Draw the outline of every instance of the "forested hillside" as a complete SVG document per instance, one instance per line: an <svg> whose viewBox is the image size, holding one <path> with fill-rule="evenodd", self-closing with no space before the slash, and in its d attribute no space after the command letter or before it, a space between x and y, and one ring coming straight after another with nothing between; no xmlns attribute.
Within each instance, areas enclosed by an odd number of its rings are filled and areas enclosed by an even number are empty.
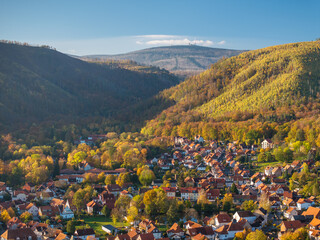
<svg viewBox="0 0 320 240"><path fill-rule="evenodd" d="M320 41L281 45L243 53L238 56L222 60L215 64L208 70L196 76L190 78L184 82L161 93L161 98L173 100L175 104L158 115L156 119L149 121L146 127L142 129L142 133L158 135L179 135L192 137L196 134L201 134L206 138L212 139L216 138L235 139L243 140L246 133L249 129L255 129L261 137L273 136L280 126L285 129L285 124L290 122L303 125L313 118L317 119L319 113L320 53ZM314 121L315 126L317 121Z"/></svg>
<svg viewBox="0 0 320 240"><path fill-rule="evenodd" d="M166 71L153 67L144 67L131 62L116 63L116 62L100 64L85 62L44 47L33 47L4 43L0 43L0 126L7 126L0 128L4 131L10 127L17 129L19 125L33 122L38 123L42 121L73 120L86 117L107 117L116 113L121 109L140 102L153 96L162 90L178 83L178 79Z"/></svg>

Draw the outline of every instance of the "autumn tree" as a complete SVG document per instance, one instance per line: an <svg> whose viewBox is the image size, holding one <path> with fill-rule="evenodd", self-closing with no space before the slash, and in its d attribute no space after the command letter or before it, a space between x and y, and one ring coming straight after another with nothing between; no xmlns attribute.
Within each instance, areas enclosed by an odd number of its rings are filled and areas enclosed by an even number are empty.
<svg viewBox="0 0 320 240"><path fill-rule="evenodd" d="M226 193L223 199L222 200L223 211L229 211L233 204L233 199L232 194Z"/></svg>
<svg viewBox="0 0 320 240"><path fill-rule="evenodd" d="M246 240L267 240L267 236L262 232L264 231L259 230L255 230L257 231L252 232L247 235Z"/></svg>
<svg viewBox="0 0 320 240"><path fill-rule="evenodd" d="M245 211L255 211L253 210L257 209L258 206L257 205L253 200L247 200L249 201L244 201L241 206L241 208Z"/></svg>
<svg viewBox="0 0 320 240"><path fill-rule="evenodd" d="M130 182L130 173L128 172L126 173L120 173L120 174L116 180L116 184L117 184L122 187L124 184Z"/></svg>
<svg viewBox="0 0 320 240"><path fill-rule="evenodd" d="M105 179L105 184L107 185L111 184L115 184L116 182L116 177L113 175L110 174L106 176Z"/></svg>
<svg viewBox="0 0 320 240"><path fill-rule="evenodd" d="M33 219L33 215L27 211L23 213L20 215L20 217L21 221L25 223L27 223Z"/></svg>
<svg viewBox="0 0 320 240"><path fill-rule="evenodd" d="M0 215L0 220L4 223L6 224L11 218L7 210L3 210Z"/></svg>

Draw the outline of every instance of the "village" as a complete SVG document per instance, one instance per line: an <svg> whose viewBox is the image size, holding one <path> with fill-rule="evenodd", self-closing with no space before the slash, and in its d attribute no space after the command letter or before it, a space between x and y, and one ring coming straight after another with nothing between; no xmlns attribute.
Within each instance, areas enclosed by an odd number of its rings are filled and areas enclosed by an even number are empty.
<svg viewBox="0 0 320 240"><path fill-rule="evenodd" d="M130 176L136 172L125 168L106 170L93 167L87 161L82 161L78 169L63 168L58 175L39 185L27 183L19 189L12 189L3 182L0 183L0 199L2 240L71 239L146 240L162 239L187 240L244 239L251 232L259 233L269 239L282 239L289 234L307 234L310 239L320 239L320 211L318 195L301 194L300 179L311 173L317 176L319 169L314 158L289 162L268 164L258 164L257 158L258 154L276 147L270 139L266 139L259 145L250 145L234 143L223 143L216 141L206 141L199 135L192 140L182 137L174 137L174 144L168 152L147 160L146 164L138 171L155 172L163 177L147 179L144 186L132 182ZM102 177L111 181L104 180L105 184L92 183L85 187L88 182L88 176ZM77 144L95 144L92 138L87 141L77 142ZM82 195L76 196L80 186L84 187ZM114 179L127 178L121 184ZM188 176L184 178L181 169L188 172ZM314 192L320 192L316 188Z"/></svg>

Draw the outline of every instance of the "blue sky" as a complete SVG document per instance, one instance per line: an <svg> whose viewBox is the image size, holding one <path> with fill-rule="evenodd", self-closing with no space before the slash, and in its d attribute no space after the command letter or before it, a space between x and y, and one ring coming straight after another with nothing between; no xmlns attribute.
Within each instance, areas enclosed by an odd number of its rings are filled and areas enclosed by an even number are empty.
<svg viewBox="0 0 320 240"><path fill-rule="evenodd" d="M304 41L311 41L320 37L320 0L314 0L218 0L133 0L116 0L112 1L104 0L50 0L0 0L0 39L13 40L37 44L47 44L62 52L79 55L92 54L111 54L122 53L145 48L167 45L194 44L213 47L239 49L255 49L273 45Z"/></svg>

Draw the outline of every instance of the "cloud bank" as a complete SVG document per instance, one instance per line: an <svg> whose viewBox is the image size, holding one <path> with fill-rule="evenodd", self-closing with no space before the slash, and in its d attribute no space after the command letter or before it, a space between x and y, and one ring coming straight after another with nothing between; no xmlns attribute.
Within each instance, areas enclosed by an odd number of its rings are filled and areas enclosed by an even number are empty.
<svg viewBox="0 0 320 240"><path fill-rule="evenodd" d="M197 39L194 37L181 36L173 35L142 35L140 36L135 36L139 39L135 42L140 45L192 45L208 46L217 45L223 45L227 42L224 40L218 42L214 42L210 40L202 39Z"/></svg>

